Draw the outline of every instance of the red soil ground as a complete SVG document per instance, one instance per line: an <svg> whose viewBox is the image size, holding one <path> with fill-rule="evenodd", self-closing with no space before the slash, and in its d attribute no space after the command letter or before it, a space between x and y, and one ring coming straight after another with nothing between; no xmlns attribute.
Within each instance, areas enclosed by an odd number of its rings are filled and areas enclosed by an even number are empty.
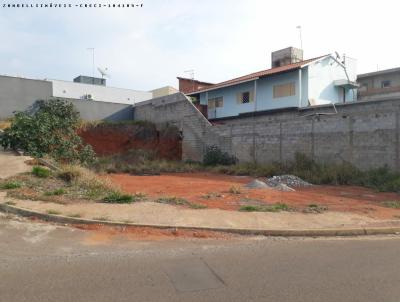
<svg viewBox="0 0 400 302"><path fill-rule="evenodd" d="M314 186L306 188L297 188L295 192L284 192L267 189L248 189L243 186L253 179L249 177L232 176L208 173L178 173L155 176L136 176L124 174L111 174L106 176L120 186L125 192L136 193L141 192L146 194L148 198L157 198L165 196L183 198L193 203L205 205L209 208L217 208L227 210L238 210L241 206L251 204L261 204L284 203L300 211L310 204L326 205L330 211L350 212L364 215L378 219L400 219L400 209L387 208L380 205L383 201L400 201L400 194L394 193L379 193L367 188L352 186ZM233 194L228 191L233 187L240 188L241 194Z"/></svg>
<svg viewBox="0 0 400 302"><path fill-rule="evenodd" d="M240 238L240 235L210 231L175 229L162 229L146 227L115 227L103 225L75 225L73 226L79 229L91 231L85 239L85 243L89 245L106 244L119 239L124 241L129 240L167 240L179 238L215 239L224 240L236 238Z"/></svg>

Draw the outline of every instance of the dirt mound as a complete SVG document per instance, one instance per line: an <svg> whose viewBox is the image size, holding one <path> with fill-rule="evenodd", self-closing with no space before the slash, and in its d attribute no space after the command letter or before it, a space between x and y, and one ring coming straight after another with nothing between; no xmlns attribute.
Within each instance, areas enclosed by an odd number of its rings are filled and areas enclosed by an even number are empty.
<svg viewBox="0 0 400 302"><path fill-rule="evenodd" d="M247 188L252 189L271 189L285 192L294 191L296 191L295 190L287 186L286 184L280 183L277 184L272 186L260 180L258 180L256 179L244 186Z"/></svg>
<svg viewBox="0 0 400 302"><path fill-rule="evenodd" d="M270 188L270 186L269 186L264 182L256 179L245 185L246 188L254 189L265 188Z"/></svg>

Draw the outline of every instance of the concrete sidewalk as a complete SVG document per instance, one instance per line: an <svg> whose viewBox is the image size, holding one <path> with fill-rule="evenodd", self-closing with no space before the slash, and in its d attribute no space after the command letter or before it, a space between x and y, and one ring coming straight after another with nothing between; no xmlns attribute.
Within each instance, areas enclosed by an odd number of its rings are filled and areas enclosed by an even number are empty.
<svg viewBox="0 0 400 302"><path fill-rule="evenodd" d="M65 205L47 202L24 200L12 200L16 207L45 214L50 213L70 217L77 217L85 219L130 223L141 225L152 225L176 227L211 228L229 229L274 230L323 229L382 227L393 227L400 226L400 220L379 220L356 214L329 211L321 214L308 214L296 212L281 212L277 213L265 212L242 212L213 209L189 209L151 202L139 202L131 204L80 203L69 205ZM2 194L0 198L3 202L9 200Z"/></svg>
<svg viewBox="0 0 400 302"><path fill-rule="evenodd" d="M19 156L14 153L15 152L9 151L3 151L1 147L0 148L0 179L4 179L18 174L21 173L30 171L33 168L25 163L26 160L32 159L31 157L27 156Z"/></svg>

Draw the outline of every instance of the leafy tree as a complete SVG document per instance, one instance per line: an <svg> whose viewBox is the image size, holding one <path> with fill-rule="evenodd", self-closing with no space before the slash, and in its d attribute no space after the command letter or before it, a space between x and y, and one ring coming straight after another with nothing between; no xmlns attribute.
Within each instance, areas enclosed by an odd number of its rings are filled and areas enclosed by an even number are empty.
<svg viewBox="0 0 400 302"><path fill-rule="evenodd" d="M95 157L93 150L90 145L85 145L76 133L79 123L79 114L71 103L61 100L54 99L46 101L41 100L36 103L34 108L30 111L20 112L16 113L10 128L5 129L3 136L0 140L0 144L5 148L22 149L27 153L35 157L41 157L48 155L61 162L70 163L79 162L83 164L87 164L93 161Z"/></svg>

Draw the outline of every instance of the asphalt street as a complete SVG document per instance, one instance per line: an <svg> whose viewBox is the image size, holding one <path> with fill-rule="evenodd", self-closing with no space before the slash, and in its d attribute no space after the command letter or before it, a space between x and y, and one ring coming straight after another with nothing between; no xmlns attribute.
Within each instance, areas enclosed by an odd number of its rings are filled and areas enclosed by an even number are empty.
<svg viewBox="0 0 400 302"><path fill-rule="evenodd" d="M108 235L93 231L86 231L64 226L18 220L0 215L0 301L42 301L153 301L312 301L364 301L400 302L400 236L347 238L297 238L293 239L281 238L246 237L228 239L183 239L139 240L123 234Z"/></svg>

